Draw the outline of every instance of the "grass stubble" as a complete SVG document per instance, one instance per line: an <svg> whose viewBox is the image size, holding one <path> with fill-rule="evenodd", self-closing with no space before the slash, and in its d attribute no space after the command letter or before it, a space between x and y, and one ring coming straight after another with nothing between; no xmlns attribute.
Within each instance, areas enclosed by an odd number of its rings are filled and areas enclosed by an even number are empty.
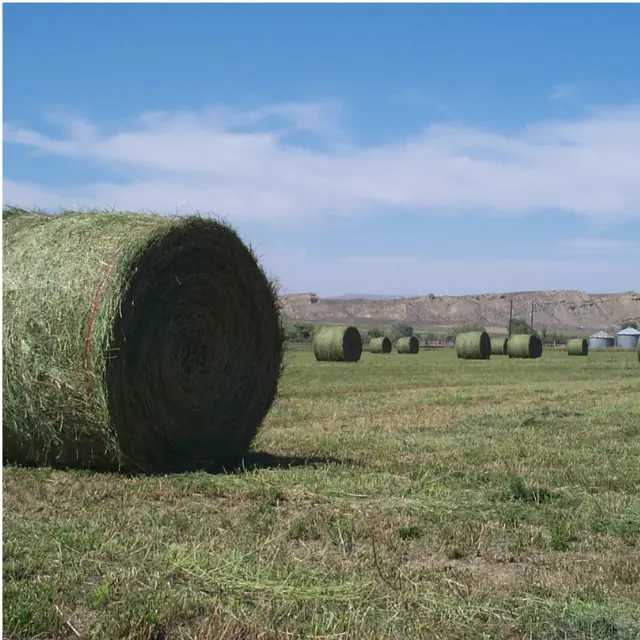
<svg viewBox="0 0 640 640"><path fill-rule="evenodd" d="M192 473L145 477L77 471L4 467L3 621L6 638L401 638L410 634L418 638L634 639L640 637L640 375L636 353L593 353L577 360L549 349L541 360L457 361L454 350L441 350L408 359L394 353L383 359L364 352L358 368L316 362L312 352L288 353L279 395L243 469L219 474Z"/></svg>

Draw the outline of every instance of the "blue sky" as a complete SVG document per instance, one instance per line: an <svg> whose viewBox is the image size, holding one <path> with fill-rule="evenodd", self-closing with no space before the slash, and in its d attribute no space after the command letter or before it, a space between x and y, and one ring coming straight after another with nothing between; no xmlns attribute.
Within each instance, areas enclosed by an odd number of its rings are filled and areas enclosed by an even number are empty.
<svg viewBox="0 0 640 640"><path fill-rule="evenodd" d="M284 292L418 294L459 294L538 289L580 289L592 292L639 290L640 256L640 5L446 5L313 5L115 4L4 4L3 9L3 202L45 208L112 207L168 213L215 212L232 222L259 253L266 268L282 282Z"/></svg>

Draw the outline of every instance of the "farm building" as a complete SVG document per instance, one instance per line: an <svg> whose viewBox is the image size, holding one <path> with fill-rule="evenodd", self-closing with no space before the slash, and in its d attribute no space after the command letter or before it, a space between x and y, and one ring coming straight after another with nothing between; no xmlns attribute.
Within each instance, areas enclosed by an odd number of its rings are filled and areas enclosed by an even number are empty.
<svg viewBox="0 0 640 640"><path fill-rule="evenodd" d="M605 331L601 331L596 333L589 337L589 348L593 349L602 348L609 348L615 346L615 337L606 333Z"/></svg>
<svg viewBox="0 0 640 640"><path fill-rule="evenodd" d="M617 346L621 348L630 349L636 349L637 347L640 336L640 331L631 327L628 327L618 332L616 335Z"/></svg>

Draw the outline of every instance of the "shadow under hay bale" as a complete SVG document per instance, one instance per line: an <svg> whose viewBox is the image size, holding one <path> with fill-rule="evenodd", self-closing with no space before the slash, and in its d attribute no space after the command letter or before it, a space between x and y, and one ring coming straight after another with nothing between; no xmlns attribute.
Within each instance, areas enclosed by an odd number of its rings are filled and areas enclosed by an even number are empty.
<svg viewBox="0 0 640 640"><path fill-rule="evenodd" d="M485 360L490 359L491 353L491 340L488 334L484 331L476 331L457 334L455 345L457 357L463 359Z"/></svg>
<svg viewBox="0 0 640 640"><path fill-rule="evenodd" d="M378 354L386 354L391 353L392 349L392 345L391 340L387 337L379 337L377 338L373 338L370 340L369 347L371 353Z"/></svg>
<svg viewBox="0 0 640 640"><path fill-rule="evenodd" d="M361 335L356 327L352 326L331 326L329 327L322 327L315 333L313 345L314 349L314 354L317 361L344 362L355 362L359 361L362 353L362 342Z"/></svg>
<svg viewBox="0 0 640 640"><path fill-rule="evenodd" d="M542 357L543 347L541 339L537 335L520 334L510 336L508 344L508 356L511 358L534 359Z"/></svg>
<svg viewBox="0 0 640 640"><path fill-rule="evenodd" d="M417 354L419 351L419 343L418 339L414 335L409 337L402 337L397 340L396 345L397 352L401 354Z"/></svg>
<svg viewBox="0 0 640 640"><path fill-rule="evenodd" d="M507 355L508 351L508 338L504 338L490 337L491 345L491 355Z"/></svg>
<svg viewBox="0 0 640 640"><path fill-rule="evenodd" d="M588 356L588 339L570 339L567 343L567 354L570 356Z"/></svg>
<svg viewBox="0 0 640 640"><path fill-rule="evenodd" d="M251 251L232 228L220 222L199 217L177 218L142 214L90 212L47 215L11 208L3 210L4 290L3 354L4 358L3 458L13 463L121 470L146 473L186 471L236 463L246 453L276 395L282 363L284 340L276 292Z"/></svg>

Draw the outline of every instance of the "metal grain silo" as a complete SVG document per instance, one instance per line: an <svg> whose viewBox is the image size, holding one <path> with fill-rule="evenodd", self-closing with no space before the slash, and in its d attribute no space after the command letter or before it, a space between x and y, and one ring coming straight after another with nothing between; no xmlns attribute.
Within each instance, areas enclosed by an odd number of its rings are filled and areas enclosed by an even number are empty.
<svg viewBox="0 0 640 640"><path fill-rule="evenodd" d="M605 331L601 331L589 337L589 349L607 348L615 347L615 337L606 333Z"/></svg>
<svg viewBox="0 0 640 640"><path fill-rule="evenodd" d="M638 343L640 336L640 332L639 330L629 327L618 332L616 336L617 340L617 347L625 349L637 349Z"/></svg>

